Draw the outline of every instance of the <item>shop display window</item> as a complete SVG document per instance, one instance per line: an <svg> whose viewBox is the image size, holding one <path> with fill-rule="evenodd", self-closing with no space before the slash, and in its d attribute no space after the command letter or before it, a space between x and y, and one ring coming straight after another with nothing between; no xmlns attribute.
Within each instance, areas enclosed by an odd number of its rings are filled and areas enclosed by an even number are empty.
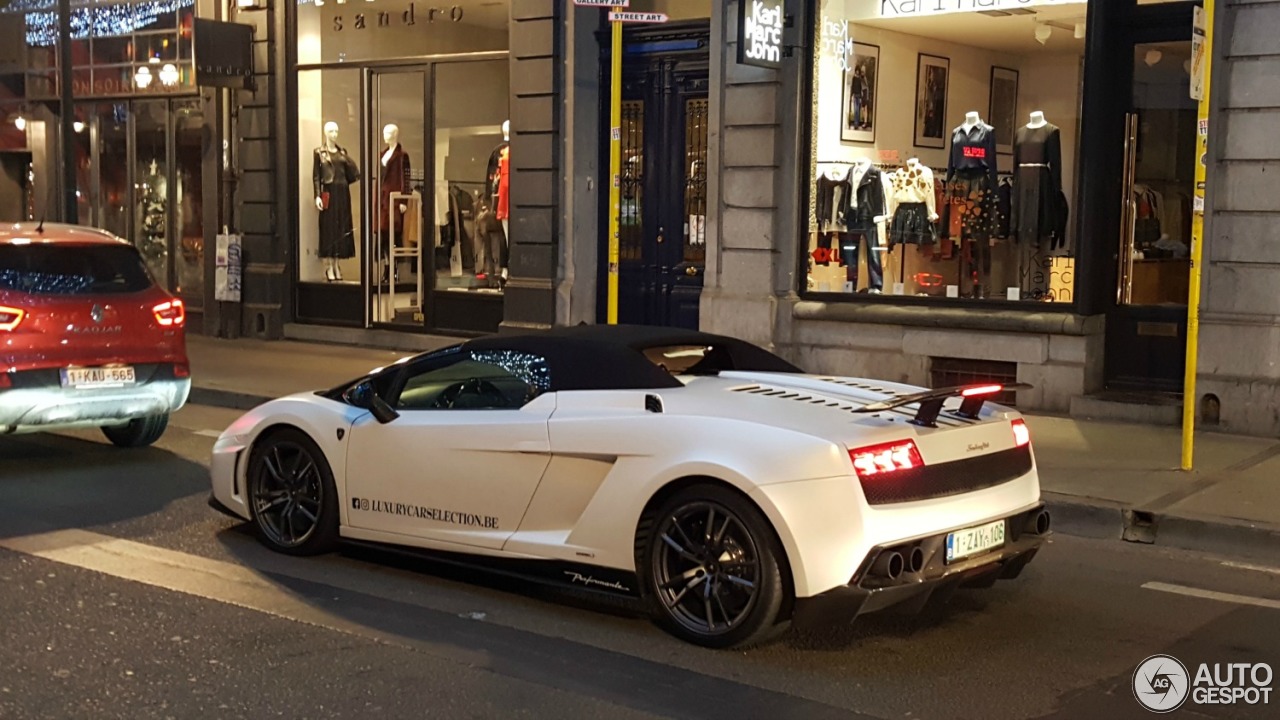
<svg viewBox="0 0 1280 720"><path fill-rule="evenodd" d="M298 73L299 123L298 172L299 236L299 276L303 282L345 281L359 284L361 280L363 210L361 199L364 178L363 145L359 136L362 121L360 108L354 100L360 96L361 82L360 69L304 70Z"/></svg>
<svg viewBox="0 0 1280 720"><path fill-rule="evenodd" d="M400 5L336 3L312 0L298 4L298 260L302 317L324 321L410 328L477 326L461 315L498 312L507 275L511 149L509 63L506 56L509 4L469 0L438 6L407 2Z"/></svg>
<svg viewBox="0 0 1280 720"><path fill-rule="evenodd" d="M433 257L436 289L499 293L507 280L510 194L509 173L511 156L508 111L508 63L504 60L477 62L444 63L437 65L435 79L435 139Z"/></svg>
<svg viewBox="0 0 1280 720"><path fill-rule="evenodd" d="M1022 2L1013 9L961 11L955 4L893 3L876 0L819 0L814 52L808 230L804 247L802 291L845 295L878 294L1016 302L1071 302L1074 295L1076 175L1087 2Z"/></svg>
<svg viewBox="0 0 1280 720"><path fill-rule="evenodd" d="M77 0L72 2L72 41L73 89L77 98L191 94L195 91L191 42L195 0L121 0L114 2L92 2ZM28 99L54 99L57 95L57 74L48 71L57 67L56 49L58 26L55 3L42 0L31 0L0 7L0 22L9 22L21 17L22 35L27 46L27 80L26 95Z"/></svg>

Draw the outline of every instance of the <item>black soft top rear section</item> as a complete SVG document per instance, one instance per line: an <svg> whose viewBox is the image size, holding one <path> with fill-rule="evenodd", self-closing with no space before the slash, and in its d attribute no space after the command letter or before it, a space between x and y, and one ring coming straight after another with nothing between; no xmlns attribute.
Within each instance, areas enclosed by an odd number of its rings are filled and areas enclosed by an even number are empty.
<svg viewBox="0 0 1280 720"><path fill-rule="evenodd" d="M533 353L546 358L551 372L551 390L603 390L679 388L682 383L644 356L645 350L678 346L702 346L711 348L700 362L688 371L692 374L737 371L799 373L803 371L768 351L739 339L689 330L633 325L579 325L526 334L489 336L465 342L462 348L479 351L509 350Z"/></svg>

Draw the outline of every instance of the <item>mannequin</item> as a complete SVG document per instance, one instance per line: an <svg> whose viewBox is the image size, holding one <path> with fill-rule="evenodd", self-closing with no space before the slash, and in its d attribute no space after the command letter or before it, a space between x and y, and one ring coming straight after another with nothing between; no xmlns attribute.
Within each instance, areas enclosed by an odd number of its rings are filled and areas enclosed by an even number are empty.
<svg viewBox="0 0 1280 720"><path fill-rule="evenodd" d="M313 151L313 181L316 208L319 213L319 254L325 265L325 276L327 281L342 281L339 259L354 257L355 250L352 210L349 185L359 180L360 175L356 164L338 143L339 128L336 122L325 122L323 143Z"/></svg>
<svg viewBox="0 0 1280 720"><path fill-rule="evenodd" d="M1020 277L1023 297L1036 299L1044 296L1048 291L1047 272L1043 269L1048 260L1048 253L1065 245L1068 207L1062 189L1062 167L1060 130L1046 120L1043 111L1032 111L1028 124L1016 130L1014 141L1014 184L1011 196L1010 219L1010 235L1020 246Z"/></svg>
<svg viewBox="0 0 1280 720"><path fill-rule="evenodd" d="M859 253L862 247L866 248L868 276L867 292L878 295L883 290L883 270L879 254L881 242L880 231L886 211L886 196L884 180L881 172L867 158L858 158L845 178L852 188L852 206L846 217L847 233L842 237L841 246L847 269L846 280L852 289L856 288Z"/></svg>
<svg viewBox="0 0 1280 720"><path fill-rule="evenodd" d="M891 218L889 237L889 252L898 244L931 245L937 242L937 232L933 223L938 219L933 171L928 167L922 164L917 157L908 158L907 165L893 173L891 180L891 191L888 201L888 214ZM905 272L905 263L901 264L900 273Z"/></svg>
<svg viewBox="0 0 1280 720"><path fill-rule="evenodd" d="M493 212L501 228L501 238L496 237L496 233L490 233L490 239L487 244L488 254L493 254L503 280L507 278L507 262L509 239L509 183L510 161L510 120L505 120L502 124L503 141L491 153L487 169L484 202Z"/></svg>
<svg viewBox="0 0 1280 720"><path fill-rule="evenodd" d="M947 170L944 211L947 216L942 228L944 237L960 241L961 250L961 283L969 280L968 296L984 297L991 269L991 242L996 232L995 212L998 189L998 176L995 128L983 122L978 111L968 111L962 124L953 129Z"/></svg>
<svg viewBox="0 0 1280 720"><path fill-rule="evenodd" d="M390 193L407 193L410 189L410 160L398 141L399 127L394 124L388 124L383 129L384 150L380 156L380 164L382 168L380 187L380 221L379 228L380 236L385 239L392 229L390 201L389 197ZM396 246L403 243L404 218L397 218L394 224ZM399 202L396 207L397 213L404 214L408 208L404 202Z"/></svg>

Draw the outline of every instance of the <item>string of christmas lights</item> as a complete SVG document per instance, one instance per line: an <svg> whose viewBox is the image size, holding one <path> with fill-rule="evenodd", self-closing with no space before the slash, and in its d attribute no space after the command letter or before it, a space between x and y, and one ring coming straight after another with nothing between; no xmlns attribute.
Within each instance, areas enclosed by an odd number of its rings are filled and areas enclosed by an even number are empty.
<svg viewBox="0 0 1280 720"><path fill-rule="evenodd" d="M71 35L73 39L84 39L90 37L111 37L125 35L154 26L161 17L194 6L195 0L148 0L135 3L73 7L71 14ZM53 6L51 0L14 0L0 13L25 13L27 44L33 47L46 47L54 45L58 36L58 12L45 10ZM174 30L178 30L175 21Z"/></svg>

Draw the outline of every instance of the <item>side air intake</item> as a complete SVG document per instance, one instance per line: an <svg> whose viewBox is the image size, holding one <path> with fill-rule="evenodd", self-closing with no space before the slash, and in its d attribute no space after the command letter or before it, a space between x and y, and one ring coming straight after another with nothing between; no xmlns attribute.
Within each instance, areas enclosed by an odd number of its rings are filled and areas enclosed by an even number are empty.
<svg viewBox="0 0 1280 720"><path fill-rule="evenodd" d="M651 394L645 394L645 407L646 411L654 413L662 413L664 409L662 400L659 396Z"/></svg>

